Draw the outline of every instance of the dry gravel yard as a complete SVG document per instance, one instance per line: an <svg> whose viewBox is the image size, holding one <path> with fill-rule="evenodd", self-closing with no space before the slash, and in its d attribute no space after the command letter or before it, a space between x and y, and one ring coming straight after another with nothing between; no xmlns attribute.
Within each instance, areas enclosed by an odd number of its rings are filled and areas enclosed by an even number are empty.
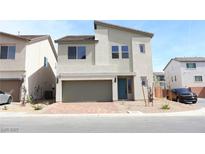
<svg viewBox="0 0 205 154"><path fill-rule="evenodd" d="M8 104L0 105L0 112L19 112L34 113L39 113L43 111L41 110L34 110L34 106L41 106L42 109L46 108L48 105L49 103L50 105L50 101L40 101L42 102L37 102L34 104L28 103L27 102L25 106L22 106L21 103L17 102L13 102L10 104Z"/></svg>
<svg viewBox="0 0 205 154"><path fill-rule="evenodd" d="M38 102L38 104L43 108L40 110L34 110L33 105L29 103L26 104L26 106L23 106L19 103L14 103L0 106L0 112L17 112L36 113L57 114L65 114L96 113L120 113L137 112L137 111L145 113L149 113L170 112L176 112L187 111L199 109L203 106L201 106L197 104L185 104L171 101L164 99L155 99L154 104L154 106L148 105L150 106L145 107L145 103L142 101L130 101L108 102L99 102L101 103L96 102L76 103L56 103L49 105L48 106L49 102ZM165 110L161 109L161 108L163 104L169 104L170 109L169 110ZM3 110L4 106L6 106L8 110Z"/></svg>
<svg viewBox="0 0 205 154"><path fill-rule="evenodd" d="M129 101L123 102L123 101L118 103L118 107L120 111L124 112L129 111L139 111L145 113L151 113L168 112L176 112L187 111L199 109L202 108L197 104L185 104L172 101L171 101L164 99L155 99L152 107L151 103L150 105L145 107L145 103L142 101L134 102L136 101ZM170 109L169 110L165 110L161 109L164 104L169 104Z"/></svg>

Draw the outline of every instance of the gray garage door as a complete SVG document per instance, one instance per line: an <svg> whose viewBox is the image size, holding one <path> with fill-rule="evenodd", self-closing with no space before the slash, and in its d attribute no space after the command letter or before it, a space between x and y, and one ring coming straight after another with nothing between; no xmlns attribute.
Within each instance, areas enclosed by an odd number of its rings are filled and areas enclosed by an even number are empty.
<svg viewBox="0 0 205 154"><path fill-rule="evenodd" d="M107 101L111 101L112 99L112 81L110 80L98 80L96 81L64 81L62 86L62 94L63 102L80 102L97 101L102 102Z"/></svg>

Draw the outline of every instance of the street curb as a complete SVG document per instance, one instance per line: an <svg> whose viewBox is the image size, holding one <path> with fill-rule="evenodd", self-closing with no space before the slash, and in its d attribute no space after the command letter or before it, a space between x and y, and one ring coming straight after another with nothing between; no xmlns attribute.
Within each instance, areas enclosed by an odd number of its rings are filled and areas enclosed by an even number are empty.
<svg viewBox="0 0 205 154"><path fill-rule="evenodd" d="M119 116L126 117L135 117L133 116L140 117L150 117L173 116L205 116L205 108L201 108L201 109L189 111L179 112L160 113L144 113L137 111L131 112L133 111L129 111L126 113L120 113L96 114L41 114L32 114L24 112L18 112L20 113L12 112L4 112L0 113L0 118L3 117L38 117L76 117L80 116L91 117L121 117Z"/></svg>

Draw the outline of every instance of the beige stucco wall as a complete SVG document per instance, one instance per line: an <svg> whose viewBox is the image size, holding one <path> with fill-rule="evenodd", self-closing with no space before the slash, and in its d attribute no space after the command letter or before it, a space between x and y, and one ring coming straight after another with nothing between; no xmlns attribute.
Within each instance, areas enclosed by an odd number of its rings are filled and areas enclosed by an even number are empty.
<svg viewBox="0 0 205 154"><path fill-rule="evenodd" d="M25 70L25 60L26 46L27 42L23 40L18 39L10 37L9 37L5 35L0 34L0 45L14 45L16 46L16 50L15 59L0 59L0 78L22 78L24 74Z"/></svg>
<svg viewBox="0 0 205 154"><path fill-rule="evenodd" d="M57 74L59 77L59 82L57 85L56 100L61 102L62 98L62 80L70 80L67 78L62 78L61 75L66 73L68 77L72 74L77 74L76 79L80 78L80 74L89 74L88 79L97 74L102 74L101 79L106 78L106 74L113 74L112 81L117 76L123 76L132 75L134 78L134 99L136 100L143 99L142 89L141 84L141 76L146 76L148 80L149 86L152 86L153 80L152 58L151 45L151 38L146 37L141 35L114 29L109 28L101 26L97 26L99 27L95 30L95 39L99 41L94 44L90 45L86 45L88 54L88 58L85 60L69 60L67 53L69 44L58 44L58 52L59 56L58 57ZM122 46L123 45L128 45L129 51L129 59L122 59L120 50L120 59L112 59L112 55L111 46L116 45ZM117 83L113 83L113 101L118 100L117 91ZM140 53L139 48L139 44L144 43L146 48L146 53ZM145 93L147 96L147 90L145 87Z"/></svg>
<svg viewBox="0 0 205 154"><path fill-rule="evenodd" d="M53 52L48 40L44 40L39 42L29 44L27 47L26 58L26 76L25 85L28 90L27 93L28 95L32 95L35 99L39 99L43 97L45 89L46 90L52 90L52 88L55 88L55 82L56 84L55 77L56 73L55 69L56 65L56 60L54 56ZM44 57L47 57L48 61L48 67L43 67L44 65Z"/></svg>

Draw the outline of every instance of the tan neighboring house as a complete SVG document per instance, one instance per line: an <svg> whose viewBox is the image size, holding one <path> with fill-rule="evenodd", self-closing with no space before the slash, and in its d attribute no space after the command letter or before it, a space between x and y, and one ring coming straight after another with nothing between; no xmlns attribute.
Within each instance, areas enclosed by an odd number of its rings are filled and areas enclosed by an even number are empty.
<svg viewBox="0 0 205 154"><path fill-rule="evenodd" d="M124 27L106 23L99 21L94 21L94 25L95 35L84 35L66 36L55 41L58 45L57 81L56 90L56 102L76 102L97 101L102 102L107 101L130 100L139 100L143 99L142 83L144 86L146 96L147 92L147 87L152 86L153 78L151 43L151 40L154 34L146 32Z"/></svg>
<svg viewBox="0 0 205 154"><path fill-rule="evenodd" d="M205 97L205 57L178 57L171 59L165 67L164 70L167 89L178 88L182 88L184 87L191 88L193 92L194 92L200 97Z"/></svg>
<svg viewBox="0 0 205 154"><path fill-rule="evenodd" d="M25 87L26 91L26 96L31 96L35 99L43 99L45 95L44 95L47 90L47 95L51 95L51 91L55 91L55 67L57 59L57 55L50 36L48 35L16 35L0 32L0 90L10 93L13 97L13 101L17 102L21 100L23 93L22 87Z"/></svg>

